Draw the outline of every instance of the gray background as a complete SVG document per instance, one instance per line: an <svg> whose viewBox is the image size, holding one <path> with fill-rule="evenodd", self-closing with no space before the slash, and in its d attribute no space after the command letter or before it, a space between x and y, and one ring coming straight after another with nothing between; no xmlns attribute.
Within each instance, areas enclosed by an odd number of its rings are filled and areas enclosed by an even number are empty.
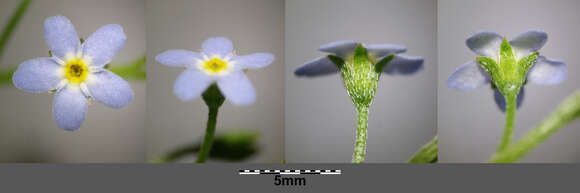
<svg viewBox="0 0 580 193"><path fill-rule="evenodd" d="M580 164L530 164L508 165L464 164L202 164L138 164L44 165L1 164L0 169L0 179L3 190L10 192L42 192L57 189L61 192L122 192L157 193L169 190L192 190L214 192L263 192L267 193L278 192L361 192L361 188L366 192L434 192L434 190L445 190L445 192L464 192L475 193L496 192L499 188L506 192L540 193L553 192L556 186L558 190L573 190L578 188L578 175ZM283 175L283 177L302 177L306 179L306 186L274 186L274 175L238 175L238 169L342 169L341 175ZM55 172L60 176L83 176L75 178L69 178L65 181L55 176Z"/></svg>
<svg viewBox="0 0 580 193"><path fill-rule="evenodd" d="M205 132L205 126L207 119L207 108L204 102L198 98L191 102L183 102L174 95L173 86L177 77L184 69L168 67L156 62L153 58L158 54L169 49L187 49L195 51L199 51L203 42L208 38L218 36L226 36L232 40L238 55L250 54L256 52L270 52L276 56L276 60L267 67L248 71L247 75L256 89L257 95L256 102L249 106L239 107L231 105L227 100L220 109L217 122L217 133L232 129L247 129L256 130L261 133L259 141L261 153L246 161L251 162L281 163L283 156L284 97L283 88L283 25L284 4L282 0L267 0L233 1L226 0L168 1L156 1L152 0L146 2L147 19L147 56L148 62L147 93L147 100L146 155L148 160L152 160L182 145L192 143L200 140Z"/></svg>
<svg viewBox="0 0 580 193"><path fill-rule="evenodd" d="M568 66L568 76L564 83L556 86L540 86L532 84L526 84L526 98L516 114L515 132L514 139L517 139L542 120L567 96L579 89L580 55L577 50L580 43L579 7L580 1L571 0L547 1L536 0L532 1L504 1L500 0L470 1L456 1L440 0L438 6L438 42L439 58L438 105L439 161L444 162L484 162L493 154L502 134L505 119L504 115L494 104L493 93L489 86L466 92L462 92L447 88L445 82L454 69L468 61L474 59L476 55L465 46L465 39L472 34L481 30L489 30L498 32L510 39L519 33L531 29L540 29L548 32L548 42L540 51L541 55L565 61ZM576 122L564 127L527 155L521 162L580 162L580 121Z"/></svg>
<svg viewBox="0 0 580 193"><path fill-rule="evenodd" d="M127 106L120 110L116 110L95 102L89 106L86 119L81 128L73 132L69 132L57 127L51 112L53 96L47 93L38 94L30 93L16 89L12 84L0 85L1 106L0 111L0 162L144 162L144 149L145 81L138 82L130 81L131 86L135 93L135 99ZM48 48L45 43L43 23L47 17L61 14L69 18L75 26L79 36L86 38L104 24L116 23L122 25L127 36L126 44L116 56L111 63L127 62L140 58L145 52L145 34L144 5L143 1L137 0L103 0L99 1L83 0L56 0L46 1L38 0L31 3L18 28L14 31L13 36L6 46L4 54L0 62L0 68L5 69L15 67L22 62L29 59L48 56ZM2 0L0 7L0 23L6 23L18 4L19 0Z"/></svg>
<svg viewBox="0 0 580 193"><path fill-rule="evenodd" d="M376 96L370 110L366 162L405 162L423 144L432 138L436 132L436 71L437 67L436 36L436 2L417 0L384 1L374 0L361 1L303 0L286 1L285 67L286 85L285 147L286 151L286 161L291 162L350 162L354 146L356 119L356 113L339 74L322 77L311 78L295 77L293 73L298 66L325 53L316 50L322 44L338 40L350 39L366 43L395 43L405 45L408 49L407 55L424 57L425 61L423 70L411 76L397 76L383 75L378 86Z"/></svg>

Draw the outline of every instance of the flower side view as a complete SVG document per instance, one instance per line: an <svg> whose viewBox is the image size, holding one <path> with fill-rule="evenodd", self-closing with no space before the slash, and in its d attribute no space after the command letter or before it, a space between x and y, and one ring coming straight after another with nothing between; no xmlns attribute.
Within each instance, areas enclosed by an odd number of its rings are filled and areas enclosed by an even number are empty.
<svg viewBox="0 0 580 193"><path fill-rule="evenodd" d="M133 91L127 82L112 72L104 68L122 47L126 41L126 37L121 26L116 24L110 24L102 26L85 41L81 42L73 25L69 19L64 16L59 15L47 18L44 23L45 39L50 51L51 57L45 57L28 60L20 64L12 78L15 86L22 90L35 93L54 91L53 114L58 127L71 131L77 130L82 124L85 118L89 100L94 100L107 106L117 109L124 107L133 100Z"/></svg>
<svg viewBox="0 0 580 193"><path fill-rule="evenodd" d="M257 53L241 56L237 56L233 51L233 46L231 41L224 37L216 37L207 39L202 45L202 52L195 52L187 50L168 50L156 56L158 62L170 67L185 67L185 69L177 79L174 86L174 92L177 97L184 101L189 101L197 98L213 84L217 82L217 86L226 99L235 105L248 105L254 102L256 97L254 88L249 80L244 73L243 69L253 69L267 67L274 59L274 55L267 53Z"/></svg>
<svg viewBox="0 0 580 193"><path fill-rule="evenodd" d="M478 55L474 61L470 61L456 69L451 75L447 81L448 87L463 91L471 90L482 86L491 82L491 87L494 91L494 99L501 111L506 113L506 122L503 140L498 147L498 152L504 150L509 144L513 130L514 120L516 108L520 106L524 97L524 85L528 82L534 83L540 85L553 85L563 82L567 74L566 64L561 61L549 59L543 56L539 55L538 51L547 41L547 33L537 30L529 30L518 35L513 39L509 41L502 36L494 32L485 31L476 33L467 39L466 43L469 48Z"/></svg>
<svg viewBox="0 0 580 193"><path fill-rule="evenodd" d="M558 84L564 81L567 74L566 65L564 62L547 58L539 55L538 51L547 41L547 35L544 31L530 30L520 34L508 42L505 38L494 32L485 31L476 33L467 39L466 43L469 48L478 55L474 61L470 61L456 69L451 75L447 81L448 87L462 91L466 91L474 89L490 83L494 93L494 98L496 103L501 110L505 112L506 108L506 103L504 95L518 91L520 92L516 99L518 108L524 99L524 90L523 86L528 82L540 85L553 85Z"/></svg>
<svg viewBox="0 0 580 193"><path fill-rule="evenodd" d="M406 51L405 47L401 45L391 44L374 44L366 45L350 40L344 40L329 43L320 46L319 51L329 53L329 55L317 58L302 65L295 70L295 75L299 76L312 77L336 73L340 71L347 92L356 108L358 115L357 131L355 145L352 162L359 163L363 161L366 153L367 125L369 109L374 97L380 76L383 72L387 74L398 74L407 75L412 74L420 70L423 65L422 57L398 55Z"/></svg>

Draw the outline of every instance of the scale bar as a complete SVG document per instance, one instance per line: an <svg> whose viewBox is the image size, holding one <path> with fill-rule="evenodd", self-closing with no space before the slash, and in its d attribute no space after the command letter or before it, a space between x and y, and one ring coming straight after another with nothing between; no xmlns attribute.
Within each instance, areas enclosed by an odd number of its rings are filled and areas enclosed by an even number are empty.
<svg viewBox="0 0 580 193"><path fill-rule="evenodd" d="M239 175L303 175L307 174L312 175L339 175L341 174L341 170L239 170Z"/></svg>

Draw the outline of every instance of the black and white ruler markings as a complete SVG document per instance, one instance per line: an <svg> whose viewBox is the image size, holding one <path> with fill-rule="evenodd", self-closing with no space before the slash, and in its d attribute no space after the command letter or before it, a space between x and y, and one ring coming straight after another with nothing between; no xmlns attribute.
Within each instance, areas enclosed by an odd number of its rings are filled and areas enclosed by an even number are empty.
<svg viewBox="0 0 580 193"><path fill-rule="evenodd" d="M261 175L265 174L276 175L299 175L305 174L326 175L339 175L341 174L341 170L239 170L239 175Z"/></svg>

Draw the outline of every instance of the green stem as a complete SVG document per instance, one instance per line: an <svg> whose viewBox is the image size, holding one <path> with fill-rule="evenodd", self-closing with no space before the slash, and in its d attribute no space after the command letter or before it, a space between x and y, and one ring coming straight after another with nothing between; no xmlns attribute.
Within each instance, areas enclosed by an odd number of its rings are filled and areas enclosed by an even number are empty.
<svg viewBox="0 0 580 193"><path fill-rule="evenodd" d="M32 0L21 0L16 10L12 15L9 21L4 27L2 31L2 33L0 37L0 58L2 57L4 49L6 44L10 38L21 19L25 12L26 12L27 8L31 1Z"/></svg>
<svg viewBox="0 0 580 193"><path fill-rule="evenodd" d="M215 107L209 106L208 121L207 123L205 136L203 141L202 146L197 158L196 163L204 163L207 159L209 155L213 141L214 136L215 132L217 117L219 107Z"/></svg>
<svg viewBox="0 0 580 193"><path fill-rule="evenodd" d="M497 163L509 163L517 161L542 142L566 124L576 119L580 116L580 91L577 91L561 103L556 110L549 115L546 119L534 128L513 145L501 152L496 152L490 160L490 162Z"/></svg>
<svg viewBox="0 0 580 193"><path fill-rule="evenodd" d="M436 163L438 159L438 137L436 136L431 140L425 144L414 154L412 158L408 160L408 163Z"/></svg>
<svg viewBox="0 0 580 193"><path fill-rule="evenodd" d="M497 152L500 152L506 149L509 145L511 140L514 127L514 122L516 110L517 97L517 93L515 94L507 94L505 95L506 107L506 118L504 131L502 139L500 144L497 149Z"/></svg>
<svg viewBox="0 0 580 193"><path fill-rule="evenodd" d="M357 107L358 119L355 146L352 158L352 162L355 163L360 163L364 161L366 152L367 129L368 125L368 121L369 107L364 105L362 105Z"/></svg>

